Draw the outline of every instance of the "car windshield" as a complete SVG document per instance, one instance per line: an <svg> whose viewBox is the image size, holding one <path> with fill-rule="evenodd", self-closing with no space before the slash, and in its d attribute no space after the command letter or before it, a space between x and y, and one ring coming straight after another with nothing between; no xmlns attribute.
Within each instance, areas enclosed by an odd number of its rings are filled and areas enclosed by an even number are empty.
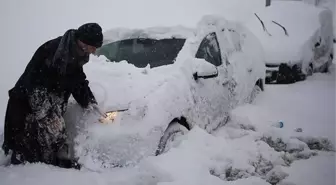
<svg viewBox="0 0 336 185"><path fill-rule="evenodd" d="M125 60L130 63L140 68L146 67L149 63L151 68L166 65L173 64L179 52L182 48L185 42L185 39L179 39L175 38L163 39L139 38L130 39L122 40L107 44L103 46L97 50L96 55L104 55L108 59L113 62L119 62Z"/></svg>

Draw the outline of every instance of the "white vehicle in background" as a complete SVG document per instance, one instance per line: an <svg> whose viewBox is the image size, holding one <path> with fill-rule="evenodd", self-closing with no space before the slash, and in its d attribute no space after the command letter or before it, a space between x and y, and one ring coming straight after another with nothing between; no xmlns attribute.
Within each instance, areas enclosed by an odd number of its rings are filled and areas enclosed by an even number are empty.
<svg viewBox="0 0 336 185"><path fill-rule="evenodd" d="M255 13L255 17L248 22L245 26L249 28L259 39L263 47L265 54L265 61L267 69L266 78L266 83L293 83L297 81L304 80L306 76L311 75L315 72L327 72L329 67L332 62L333 54L333 31L332 12L328 9L321 8L299 1L272 1L271 5Z"/></svg>
<svg viewBox="0 0 336 185"><path fill-rule="evenodd" d="M247 29L241 25L215 16L205 16L199 23L196 29L189 29L181 27L166 27L142 29L118 29L110 30L104 33L105 42L97 52L97 57L93 57L90 63L85 66L85 72L97 99L107 112L109 118L98 121L98 115L87 116L85 122L86 126L76 138L76 155L84 165L95 165L108 167L129 165L136 163L144 157L161 154L171 148L177 135L184 134L195 126L201 127L210 133L220 127L226 124L229 118L229 111L237 105L252 101L255 96L264 87L265 69L262 49L256 37ZM71 103L65 120L71 124L81 116L75 117L78 106Z"/></svg>

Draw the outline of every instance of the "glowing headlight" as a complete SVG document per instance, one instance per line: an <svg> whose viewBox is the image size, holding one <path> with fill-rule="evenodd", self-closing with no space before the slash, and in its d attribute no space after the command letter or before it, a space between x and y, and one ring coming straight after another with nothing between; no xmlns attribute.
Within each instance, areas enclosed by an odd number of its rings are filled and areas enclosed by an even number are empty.
<svg viewBox="0 0 336 185"><path fill-rule="evenodd" d="M116 111L112 111L114 112L108 112L106 113L106 117L101 117L99 120L100 122L105 124L106 123L110 121L111 121L113 122L116 118L118 114L118 112Z"/></svg>

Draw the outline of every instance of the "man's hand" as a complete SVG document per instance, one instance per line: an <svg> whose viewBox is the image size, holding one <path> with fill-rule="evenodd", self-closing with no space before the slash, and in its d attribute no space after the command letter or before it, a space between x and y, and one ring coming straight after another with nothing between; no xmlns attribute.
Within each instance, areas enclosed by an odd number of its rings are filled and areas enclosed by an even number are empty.
<svg viewBox="0 0 336 185"><path fill-rule="evenodd" d="M90 104L86 110L90 112L93 111L94 111L105 118L107 117L106 113L102 110L100 108L97 104Z"/></svg>

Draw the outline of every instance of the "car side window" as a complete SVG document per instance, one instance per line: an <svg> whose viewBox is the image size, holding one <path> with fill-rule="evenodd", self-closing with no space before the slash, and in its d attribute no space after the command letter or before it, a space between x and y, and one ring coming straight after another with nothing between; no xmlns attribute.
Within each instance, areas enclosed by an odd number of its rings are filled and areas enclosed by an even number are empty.
<svg viewBox="0 0 336 185"><path fill-rule="evenodd" d="M222 60L221 56L220 49L216 33L215 32L211 32L213 33L208 34L202 41L198 49L195 57L200 59L204 59L210 63L216 66L220 66L222 64Z"/></svg>

